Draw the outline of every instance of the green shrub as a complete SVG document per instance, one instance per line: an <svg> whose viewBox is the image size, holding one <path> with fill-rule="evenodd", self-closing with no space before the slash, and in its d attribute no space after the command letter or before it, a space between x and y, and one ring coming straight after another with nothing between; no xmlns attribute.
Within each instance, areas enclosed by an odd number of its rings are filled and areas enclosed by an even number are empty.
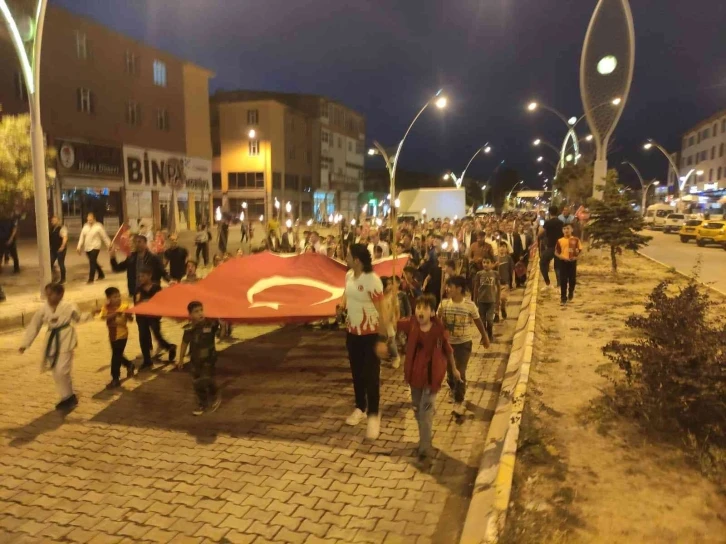
<svg viewBox="0 0 726 544"><path fill-rule="evenodd" d="M612 341L603 348L603 352L624 372L625 379L616 381L616 403L655 430L675 434L685 445L698 447L702 455L710 457L712 462L719 462L726 446L726 325L722 319L715 318L708 295L693 281L673 294L669 294L670 283L666 281L659 284L650 295L643 314L629 317L625 325L635 333L637 339L631 342Z"/></svg>

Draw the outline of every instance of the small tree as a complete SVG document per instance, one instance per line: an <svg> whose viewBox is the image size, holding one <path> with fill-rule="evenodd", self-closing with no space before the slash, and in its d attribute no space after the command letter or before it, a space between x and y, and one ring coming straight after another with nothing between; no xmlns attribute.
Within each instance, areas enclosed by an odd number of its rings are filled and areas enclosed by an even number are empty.
<svg viewBox="0 0 726 544"><path fill-rule="evenodd" d="M590 238L590 244L592 248L605 247L610 247L611 264L613 272L617 272L617 255L624 249L636 250L646 245L651 238L638 233L643 230L644 225L643 218L635 212L622 192L622 187L618 184L616 170L610 170L602 188L604 192L602 200L594 199L589 200L590 221L587 226L587 231Z"/></svg>
<svg viewBox="0 0 726 544"><path fill-rule="evenodd" d="M0 214L7 214L18 200L25 200L31 198L34 192L34 184L30 138L30 119L28 114L15 116L5 115L0 120ZM55 153L53 149L47 149L46 154L46 166L54 161Z"/></svg>
<svg viewBox="0 0 726 544"><path fill-rule="evenodd" d="M561 169L555 179L553 186L567 199L568 203L572 205L586 202L592 195L592 189L593 169L591 164L582 161L577 164L568 164Z"/></svg>
<svg viewBox="0 0 726 544"><path fill-rule="evenodd" d="M631 315L625 323L635 334L636 339L631 342L612 341L603 348L603 352L624 372L626 380L617 384L616 402L661 431L671 431L675 426L684 432L683 442L688 442L686 435L691 435L706 451L708 444L726 447L726 328L726 324L710 313L712 303L700 287L693 280L676 294L669 295L667 282L660 283L650 295L643 314Z"/></svg>

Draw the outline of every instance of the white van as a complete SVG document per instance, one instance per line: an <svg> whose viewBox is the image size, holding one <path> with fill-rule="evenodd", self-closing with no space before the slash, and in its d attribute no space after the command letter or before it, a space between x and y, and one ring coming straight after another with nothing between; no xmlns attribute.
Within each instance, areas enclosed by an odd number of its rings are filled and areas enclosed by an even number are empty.
<svg viewBox="0 0 726 544"><path fill-rule="evenodd" d="M652 229L664 228L667 216L675 212L674 207L666 204L655 204L648 207L646 213L644 220L645 224Z"/></svg>

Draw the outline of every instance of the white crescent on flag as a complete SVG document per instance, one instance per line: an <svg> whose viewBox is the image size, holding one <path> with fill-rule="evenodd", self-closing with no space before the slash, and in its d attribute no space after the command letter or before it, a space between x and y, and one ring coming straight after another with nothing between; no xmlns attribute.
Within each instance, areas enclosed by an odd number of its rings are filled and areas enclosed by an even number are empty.
<svg viewBox="0 0 726 544"><path fill-rule="evenodd" d="M250 305L249 308L261 308L265 307L277 310L284 303L280 302L255 302L253 297L271 288L276 287L298 285L316 288L329 293L329 297L311 304L313 306L330 302L339 299L343 296L344 288L336 287L330 285L324 282L310 278L300 277L292 277L274 276L258 280L247 292L247 299Z"/></svg>

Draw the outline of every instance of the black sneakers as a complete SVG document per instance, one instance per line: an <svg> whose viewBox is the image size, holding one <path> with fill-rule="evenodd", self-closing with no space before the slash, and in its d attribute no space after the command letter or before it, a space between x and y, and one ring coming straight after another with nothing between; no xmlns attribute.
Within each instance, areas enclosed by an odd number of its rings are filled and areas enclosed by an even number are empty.
<svg viewBox="0 0 726 544"><path fill-rule="evenodd" d="M58 403L56 406L56 410L66 411L71 410L78 405L78 400L75 394L72 394L71 396Z"/></svg>
<svg viewBox="0 0 726 544"><path fill-rule="evenodd" d="M106 385L106 389L109 390L115 389L120 387L121 386L121 382L117 379L113 379L111 382Z"/></svg>
<svg viewBox="0 0 726 544"><path fill-rule="evenodd" d="M170 362L174 362L176 358L177 352L177 346L175 345L171 345L168 350L168 361Z"/></svg>

